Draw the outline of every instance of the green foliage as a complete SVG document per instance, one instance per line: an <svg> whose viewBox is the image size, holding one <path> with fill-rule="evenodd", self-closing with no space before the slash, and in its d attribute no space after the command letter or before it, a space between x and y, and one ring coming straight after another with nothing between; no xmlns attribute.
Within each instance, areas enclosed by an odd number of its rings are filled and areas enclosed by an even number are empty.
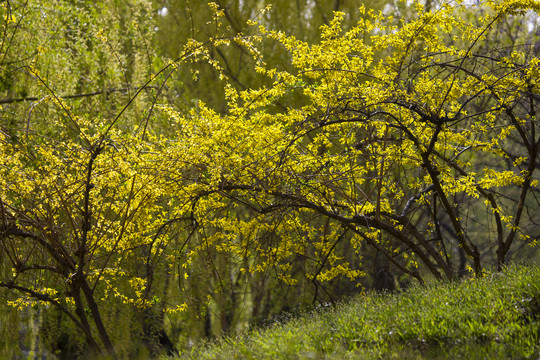
<svg viewBox="0 0 540 360"><path fill-rule="evenodd" d="M21 321L21 313L15 312L10 308L3 306L0 309L1 326L0 329L0 357L8 359L14 358L17 353L17 348L12 345L17 344L19 340L19 334L12 329L17 329ZM1 301L5 301L3 297Z"/></svg>
<svg viewBox="0 0 540 360"><path fill-rule="evenodd" d="M277 324L267 329L255 330L243 336L224 338L217 342L185 352L181 358L214 359L269 359L310 358L411 359L451 359L457 357L479 359L492 356L496 358L531 359L539 355L540 277L540 267L531 265L511 267L502 272L487 273L484 277L469 279L449 284L434 283L424 287L415 286L401 293L392 295L370 293L356 297L332 310L324 309L306 313L300 317L283 324Z"/></svg>
<svg viewBox="0 0 540 360"><path fill-rule="evenodd" d="M63 359L70 358L76 358L87 352L88 350L84 335L80 332L72 321L55 308L42 309L41 324L39 331L39 339L44 348L52 354L56 355Z"/></svg>
<svg viewBox="0 0 540 360"><path fill-rule="evenodd" d="M363 15L357 11L361 3L380 11L385 6L384 2L372 1L343 0L318 2L277 0L248 1L232 0L215 2L223 12L218 22L213 21L213 9L207 5L205 1L154 0L156 7L168 10L156 18L157 29L156 42L161 55L169 59L175 59L189 39L195 39L203 43L215 37L240 37L245 39L258 33L257 28L247 24L256 21L274 31L283 31L301 40L311 42L319 37L320 27L331 20L333 11L341 11L347 14L344 23L345 27L353 26ZM199 99L219 111L227 111L223 99L225 85L215 68L203 62L182 67L182 71L175 72L168 81L169 88L165 94L175 103L176 108L191 108ZM250 54L249 50L238 43L232 42L231 47L210 46L210 57L221 64L221 71L228 77L230 83L237 89L257 88L264 84L268 84L268 79L253 71L249 71L256 63ZM269 66L288 70L292 68L289 59L278 43L263 37L257 46L257 50Z"/></svg>

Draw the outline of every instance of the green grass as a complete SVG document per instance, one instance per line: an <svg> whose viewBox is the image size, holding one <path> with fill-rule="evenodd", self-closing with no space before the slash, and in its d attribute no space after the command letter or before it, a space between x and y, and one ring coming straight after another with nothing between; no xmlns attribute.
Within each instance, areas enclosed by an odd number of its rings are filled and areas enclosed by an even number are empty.
<svg viewBox="0 0 540 360"><path fill-rule="evenodd" d="M493 273L479 279L470 279L449 284L434 284L423 287L416 286L398 294L371 294L357 297L334 309L307 313L288 322L263 329L254 330L242 336L225 338L193 349L190 353L185 353L179 358L196 359L437 359L538 359L540 354L540 266L511 267L502 273Z"/></svg>

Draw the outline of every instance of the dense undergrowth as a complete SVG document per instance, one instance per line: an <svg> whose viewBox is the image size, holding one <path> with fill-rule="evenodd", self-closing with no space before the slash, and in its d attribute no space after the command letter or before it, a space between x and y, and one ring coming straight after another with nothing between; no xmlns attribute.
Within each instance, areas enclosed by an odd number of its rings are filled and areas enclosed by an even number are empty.
<svg viewBox="0 0 540 360"><path fill-rule="evenodd" d="M481 278L473 278L449 284L432 284L424 287L415 286L399 294L380 294L372 293L352 299L331 310L312 311L282 324L255 330L242 336L225 338L184 353L179 358L208 359L366 359L452 359L456 358L475 359L537 359L540 353L540 266L536 265L511 267L500 273L489 273Z"/></svg>

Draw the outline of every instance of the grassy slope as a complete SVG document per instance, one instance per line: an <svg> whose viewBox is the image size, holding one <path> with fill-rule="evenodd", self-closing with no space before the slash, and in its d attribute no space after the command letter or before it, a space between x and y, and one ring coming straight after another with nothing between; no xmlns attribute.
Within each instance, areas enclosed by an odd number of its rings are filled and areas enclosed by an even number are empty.
<svg viewBox="0 0 540 360"><path fill-rule="evenodd" d="M182 358L223 359L341 359L345 358L364 359L382 358L387 359L521 359L525 358L538 359L540 355L540 266L527 266L510 268L503 273L490 274L481 279L472 279L445 285L436 284L425 287L414 287L398 295L372 294L358 297L334 310L309 313L288 323L254 331L242 337L224 339L217 343L196 349L190 354L183 354Z"/></svg>

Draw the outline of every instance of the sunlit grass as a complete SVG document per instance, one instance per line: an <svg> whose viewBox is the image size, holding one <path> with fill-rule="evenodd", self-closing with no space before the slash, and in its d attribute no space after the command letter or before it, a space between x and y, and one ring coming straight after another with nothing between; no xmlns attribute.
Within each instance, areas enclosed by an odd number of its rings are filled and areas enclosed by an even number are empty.
<svg viewBox="0 0 540 360"><path fill-rule="evenodd" d="M432 284L425 287L415 286L399 294L371 294L357 297L331 310L314 311L284 323L264 329L255 330L243 336L224 338L217 342L195 348L189 353L182 354L181 358L214 359L344 359L348 358L361 359L452 359L456 358L475 359L537 359L540 354L540 267L531 265L510 268L502 273L490 273L480 279L470 279L450 284Z"/></svg>

